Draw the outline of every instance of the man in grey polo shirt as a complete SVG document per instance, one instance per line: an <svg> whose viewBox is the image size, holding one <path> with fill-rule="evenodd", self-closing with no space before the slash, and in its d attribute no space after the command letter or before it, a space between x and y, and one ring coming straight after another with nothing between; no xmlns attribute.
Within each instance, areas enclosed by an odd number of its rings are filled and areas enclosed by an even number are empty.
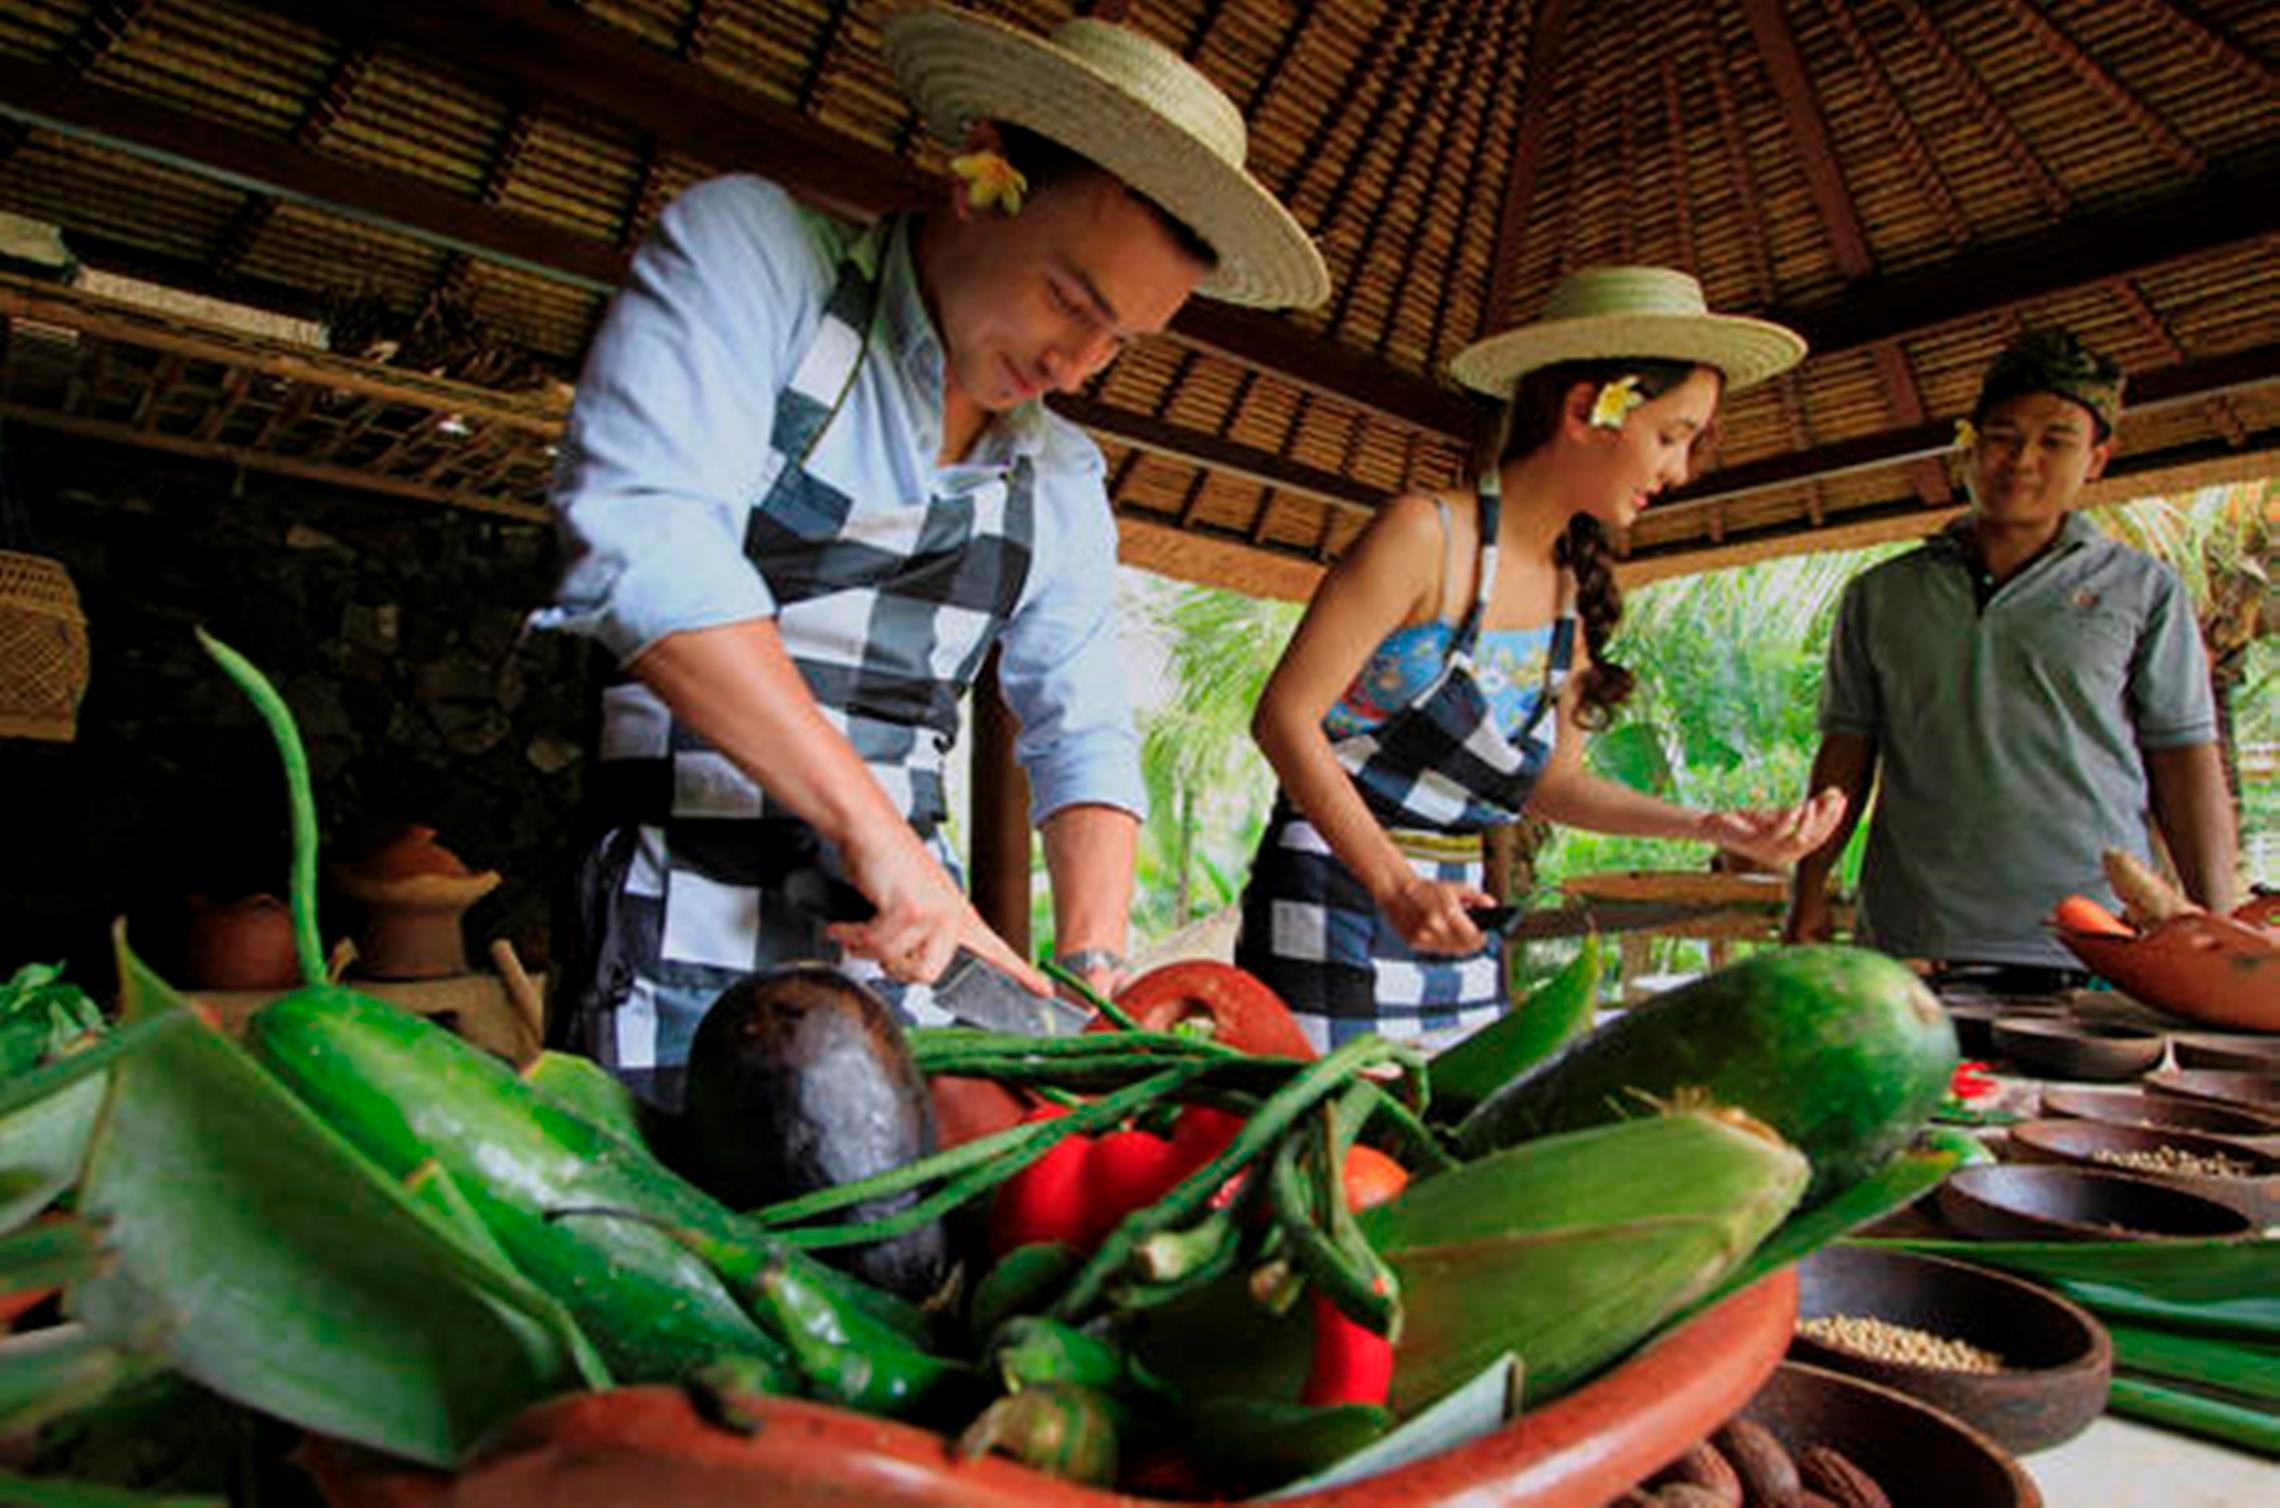
<svg viewBox="0 0 2280 1508"><path fill-rule="evenodd" d="M2075 960L2042 924L2059 898L2078 892L2114 903L2099 861L2109 846L2149 858L2149 811L2191 896L2215 910L2235 902L2235 830L2218 752L2207 666L2189 596L2172 568L2107 538L2071 508L2109 460L2123 387L2119 367L2063 330L2025 334L1990 364L1964 436L1973 511L1913 551L1865 572L1846 587L1831 639L1821 715L1823 738L1807 788L1845 791L1848 818L1795 872L1786 936L1793 941L1829 935L1827 877L1872 786L1881 777L1863 868L1860 937L1891 953L1927 960L1952 977L1980 974L1996 992L2029 993L2069 984Z"/></svg>

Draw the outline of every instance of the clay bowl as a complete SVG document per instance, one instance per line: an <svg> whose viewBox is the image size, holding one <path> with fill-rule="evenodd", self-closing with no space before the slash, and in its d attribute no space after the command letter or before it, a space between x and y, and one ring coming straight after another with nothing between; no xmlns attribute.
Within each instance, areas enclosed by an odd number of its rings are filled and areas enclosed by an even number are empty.
<svg viewBox="0 0 2280 1508"><path fill-rule="evenodd" d="M2009 1148L2020 1160L2070 1164L2146 1178L2237 1207L2260 1224L2280 1223L2280 1155L2254 1150L2231 1141L2179 1131L2108 1124L2076 1119L2026 1121L2008 1128ZM2222 1176L2118 1167L2099 1161L2099 1153L2152 1153L2166 1147L2199 1156L2223 1156L2250 1167L2245 1176Z"/></svg>
<svg viewBox="0 0 2280 1508"><path fill-rule="evenodd" d="M508 1422L457 1479L312 1436L302 1452L331 1508L618 1508L624 1504L764 1502L775 1508L920 1505L942 1508L1141 1508L1162 1500L1087 1488L1042 1475L997 1456L961 1462L942 1435L800 1399L738 1394L729 1400L755 1427L746 1433L706 1425L679 1387L638 1386L550 1399ZM1743 1406L1773 1371L1794 1327L1796 1275L1784 1269L1678 1327L1595 1381L1473 1441L1353 1483L1279 1500L1296 1508L1415 1508L1461 1500L1527 1501L1534 1508L1598 1508L1662 1466ZM1942 1502L2031 1503L2034 1499L1951 1497Z"/></svg>
<svg viewBox="0 0 2280 1508"><path fill-rule="evenodd" d="M1840 1315L1878 1318L1969 1343L2003 1357L2005 1369L1988 1375L1872 1358L1798 1334L1791 1342L1790 1358L1894 1388L1972 1424L2010 1452L2026 1453L2057 1445L2081 1432L2104 1409L2113 1363L2112 1344L2103 1326L2083 1309L2047 1290L2000 1272L1935 1257L1842 1246L1817 1251L1800 1266L1800 1319Z"/></svg>
<svg viewBox="0 0 2280 1508"><path fill-rule="evenodd" d="M2035 1017L2057 1020L2065 1010L2061 1002L2045 998L2006 998L1965 994L1953 995L1943 993L1940 999L1956 1032L1960 1050L1968 1057L1986 1057L1993 1053L1991 1029L1997 1019L2007 1017Z"/></svg>
<svg viewBox="0 0 2280 1508"><path fill-rule="evenodd" d="M2280 1151L2280 1122L2248 1110L2177 1096L2146 1093L2138 1090L2110 1091L2052 1088L2042 1093L2042 1112L2048 1117L2074 1117L2108 1123L2177 1130L2221 1137L2265 1151Z"/></svg>
<svg viewBox="0 0 2280 1508"><path fill-rule="evenodd" d="M2257 1073L2226 1070L2167 1070L2147 1075L2145 1083L2155 1091L2252 1111L2261 1116L2280 1115L2280 1073Z"/></svg>
<svg viewBox="0 0 2280 1508"><path fill-rule="evenodd" d="M1765 1428L1793 1454L1816 1443L1836 1449L1877 1480L1895 1505L1939 1503L1944 1508L2040 1508L2042 1499L2032 1480L2008 1451L1969 1423L1898 1391L1863 1379L1792 1361L1784 1363L1741 1413Z"/></svg>
<svg viewBox="0 0 2280 1508"><path fill-rule="evenodd" d="M2140 1001L2200 1022L2233 1029L2280 1033L2280 947L2258 928L2222 917L2199 915L2172 919L2135 938L2054 928L2060 940L2091 969Z"/></svg>
<svg viewBox="0 0 2280 1508"><path fill-rule="evenodd" d="M2114 1023L2091 1023L2039 1017L2005 1017L1994 1022L1990 1034L1994 1053L2045 1077L2106 1081L2132 1078L2156 1067L2162 1059L2167 1039L2160 1032Z"/></svg>
<svg viewBox="0 0 2280 1508"><path fill-rule="evenodd" d="M1950 1175L1937 1194L1939 1214L1949 1225L1966 1234L1988 1240L2097 1241L2230 1238L2253 1235L2259 1227L2239 1209L2141 1177L2069 1167L2012 1164L1965 1167Z"/></svg>
<svg viewBox="0 0 2280 1508"><path fill-rule="evenodd" d="M2179 1069L2208 1069L2237 1071L2267 1075L2280 1075L2280 1038L2239 1035L2179 1035L2172 1037L2174 1060Z"/></svg>

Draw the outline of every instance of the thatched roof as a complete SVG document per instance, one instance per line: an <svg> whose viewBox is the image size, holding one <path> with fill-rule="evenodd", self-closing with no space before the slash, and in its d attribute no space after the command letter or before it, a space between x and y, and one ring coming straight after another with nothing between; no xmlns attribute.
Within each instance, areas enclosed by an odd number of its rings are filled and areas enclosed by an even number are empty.
<svg viewBox="0 0 2280 1508"><path fill-rule="evenodd" d="M1193 59L1227 88L1251 122L1253 168L1321 239L1337 285L1326 309L1294 319L1199 304L1066 407L1107 449L1128 560L1256 592L1298 595L1391 490L1461 475L1483 416L1440 375L1448 356L1484 329L1530 313L1564 269L1596 260L1653 260L1696 270L1716 306L1790 320L1816 347L1797 373L1729 403L1716 467L1627 540L1633 577L1927 528L1956 504L1936 457L1988 356L2024 322L2068 321L2134 372L2117 492L2280 470L2280 7L2261 0L1141 0L1112 9ZM882 66L873 0L277 0L0 0L0 209L56 223L84 264L299 313L335 311L359 288L407 313L442 308L569 374L637 238L673 192L714 172L756 170L852 216L928 200L939 168ZM217 339L194 317L142 314L14 280L0 290L10 322L3 410L22 418L521 515L537 508L555 403L392 377L394 369ZM443 369L489 382L532 376L533 362L488 351ZM1070 7L992 2L986 8L1043 28Z"/></svg>

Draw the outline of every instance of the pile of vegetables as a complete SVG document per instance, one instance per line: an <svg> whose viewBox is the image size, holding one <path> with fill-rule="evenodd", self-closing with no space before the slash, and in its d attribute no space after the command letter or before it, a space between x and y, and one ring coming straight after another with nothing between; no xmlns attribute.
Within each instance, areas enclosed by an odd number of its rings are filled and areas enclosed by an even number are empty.
<svg viewBox="0 0 2280 1508"><path fill-rule="evenodd" d="M1373 1035L1314 1058L1265 990L1245 978L1144 980L1096 1034L1035 1040L960 1028L903 1032L843 976L811 967L758 976L723 999L691 1062L692 1114L673 1167L655 1155L624 1092L590 1063L547 1053L520 1073L435 1025L326 980L314 920L315 829L299 742L281 702L253 666L206 641L277 734L293 798L295 923L306 983L252 1017L242 1049L211 1028L119 939L120 1022L55 1001L37 1052L16 1047L15 1010L1 1016L0 1292L65 1281L69 1316L33 1357L0 1347L0 1437L19 1435L134 1377L168 1369L266 1416L415 1462L450 1467L530 1405L554 1395L645 1382L677 1383L711 1398L790 1393L937 1427L964 1452L999 1451L1061 1476L1171 1495L1249 1493L1332 1468L1485 1377L1521 1372L1531 1406L1572 1388L1678 1318L1931 1188L1960 1157L1955 1143L1909 1144L1945 1091L1956 1053L1946 1018L1906 969L1867 952L1811 947L1752 959L1588 1032L1597 945L1523 1008L1439 1058ZM1017 1125L943 1149L918 1086L943 1077L997 1082L1039 1105ZM1226 1032L1177 1008L1199 988L1246 1002ZM829 1062L835 1091L803 1107L796 1090Z"/></svg>

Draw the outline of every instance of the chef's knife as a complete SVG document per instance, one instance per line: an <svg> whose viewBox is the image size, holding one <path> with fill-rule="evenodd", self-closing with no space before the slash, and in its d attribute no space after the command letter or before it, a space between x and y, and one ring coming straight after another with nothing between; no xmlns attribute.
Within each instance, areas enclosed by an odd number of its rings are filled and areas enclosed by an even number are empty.
<svg viewBox="0 0 2280 1508"><path fill-rule="evenodd" d="M942 974L931 986L935 1000L956 1019L990 1030L1028 1036L1070 1035L1083 1031L1094 1021L1091 1009L1051 996L1032 993L1005 972L961 945ZM807 913L829 922L866 922L876 913L869 900L852 886L822 870L802 868L786 876L780 888L787 900Z"/></svg>

